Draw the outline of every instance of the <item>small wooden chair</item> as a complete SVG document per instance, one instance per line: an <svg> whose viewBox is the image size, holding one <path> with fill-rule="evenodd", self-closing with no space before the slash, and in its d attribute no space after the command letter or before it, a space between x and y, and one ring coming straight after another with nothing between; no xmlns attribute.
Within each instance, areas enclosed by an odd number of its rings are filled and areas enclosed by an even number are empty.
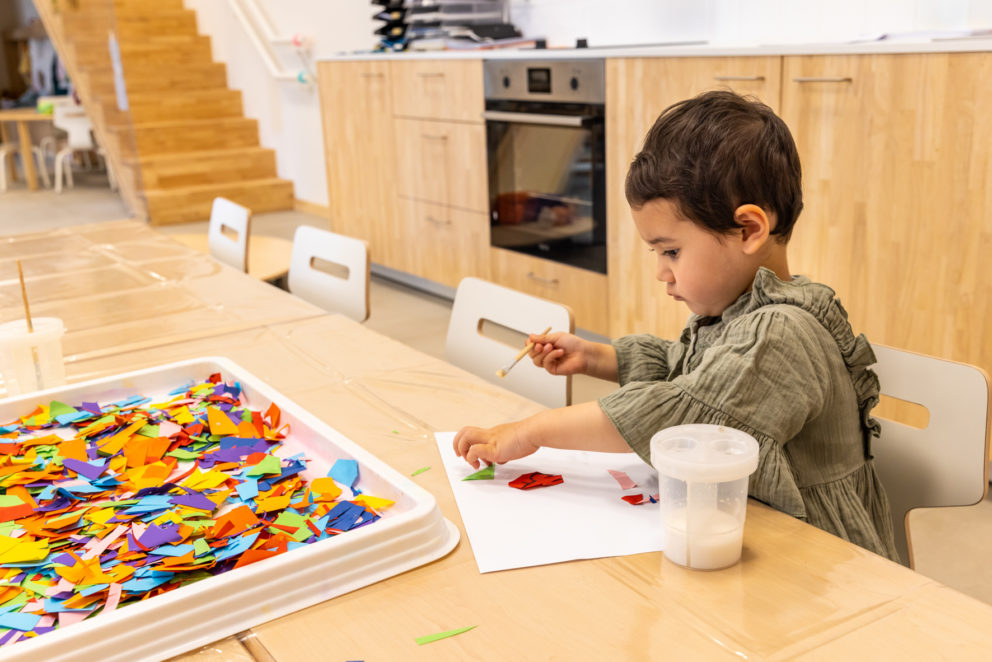
<svg viewBox="0 0 992 662"><path fill-rule="evenodd" d="M369 316L370 263L368 242L308 226L301 226L295 231L288 280L289 291L298 296L327 310L343 314L359 322L364 322Z"/></svg>
<svg viewBox="0 0 992 662"><path fill-rule="evenodd" d="M448 361L481 377L549 407L562 407L571 403L571 376L553 376L537 366L525 355L505 377L497 377L497 371L511 363L526 344L526 336L531 333L538 333L550 326L552 331L575 332L572 310L566 305L536 297L477 278L467 277L462 280L457 288L447 332L445 354ZM492 333L485 333L490 323L496 325ZM509 344L500 335L520 344Z"/></svg>
<svg viewBox="0 0 992 662"><path fill-rule="evenodd" d="M223 197L216 197L213 202L208 230L208 249L211 256L223 263L247 273L248 269L248 239L250 230L251 210Z"/></svg>
<svg viewBox="0 0 992 662"><path fill-rule="evenodd" d="M879 345L872 345L878 361L873 368L880 380L882 394L925 407L929 413L929 420L924 430L876 416L882 426L880 438L873 441L872 448L877 472L886 490L890 502L897 548L910 567L915 567L912 542L911 513L913 509L947 506L971 506L983 500L988 486L989 377L978 367Z"/></svg>

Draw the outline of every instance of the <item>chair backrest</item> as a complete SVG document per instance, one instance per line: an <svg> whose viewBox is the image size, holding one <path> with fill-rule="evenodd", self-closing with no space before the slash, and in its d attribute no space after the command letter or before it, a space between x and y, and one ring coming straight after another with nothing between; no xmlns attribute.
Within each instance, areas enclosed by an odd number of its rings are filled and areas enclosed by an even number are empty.
<svg viewBox="0 0 992 662"><path fill-rule="evenodd" d="M295 232L288 279L289 292L327 310L340 313L361 323L369 317L369 293L370 271L369 248L366 241L307 226L299 226Z"/></svg>
<svg viewBox="0 0 992 662"><path fill-rule="evenodd" d="M53 123L55 127L66 132L68 147L75 150L88 150L96 148L92 136L92 125L83 106L60 104L53 106Z"/></svg>
<svg viewBox="0 0 992 662"><path fill-rule="evenodd" d="M215 259L244 272L248 272L248 241L250 228L251 210L223 197L216 197L213 202L208 230L208 250Z"/></svg>
<svg viewBox="0 0 992 662"><path fill-rule="evenodd" d="M502 378L497 376L497 371L509 365L526 344L526 335L540 332L550 326L552 331L574 332L574 319L571 309L565 305L536 297L477 278L467 277L462 280L457 288L447 332L445 355L447 360L495 384L502 386L549 407L562 407L571 403L571 378L566 376L554 376L536 365L526 356ZM498 334L482 333L489 322L514 332L511 336L523 335L519 345L511 345L498 338Z"/></svg>
<svg viewBox="0 0 992 662"><path fill-rule="evenodd" d="M930 415L924 430L876 416L882 426L881 435L872 445L877 472L889 498L896 541L900 554L914 567L909 511L918 508L973 505L985 498L988 482L989 384L986 374L978 367L879 345L872 345L878 361L873 369L879 376L882 394L925 407Z"/></svg>

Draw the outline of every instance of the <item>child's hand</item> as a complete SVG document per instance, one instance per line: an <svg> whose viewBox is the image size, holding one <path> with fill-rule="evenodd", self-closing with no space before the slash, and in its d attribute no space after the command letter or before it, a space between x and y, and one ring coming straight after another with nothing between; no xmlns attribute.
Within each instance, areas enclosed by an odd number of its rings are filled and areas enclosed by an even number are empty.
<svg viewBox="0 0 992 662"><path fill-rule="evenodd" d="M552 375L568 375L584 373L588 366L588 347L590 343L572 334L561 332L545 334L531 334L527 341L535 343L529 354L536 366L542 367Z"/></svg>
<svg viewBox="0 0 992 662"><path fill-rule="evenodd" d="M453 442L453 449L457 456L462 457L474 468L480 468L480 462L491 464L496 463L500 464L529 455L538 450L540 446L526 440L521 432L521 423L507 423L490 428L464 427L456 435Z"/></svg>

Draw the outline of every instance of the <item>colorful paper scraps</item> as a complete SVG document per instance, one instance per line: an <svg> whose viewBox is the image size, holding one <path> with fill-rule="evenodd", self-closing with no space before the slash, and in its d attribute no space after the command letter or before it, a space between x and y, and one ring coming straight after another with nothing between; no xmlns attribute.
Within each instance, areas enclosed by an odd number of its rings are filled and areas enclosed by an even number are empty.
<svg viewBox="0 0 992 662"><path fill-rule="evenodd" d="M473 480L490 480L494 479L495 473L495 464L489 464L477 471L461 479L464 481Z"/></svg>
<svg viewBox="0 0 992 662"><path fill-rule="evenodd" d="M619 484L621 489L629 489L636 488L637 484L624 472L616 470L609 469L607 470Z"/></svg>
<svg viewBox="0 0 992 662"><path fill-rule="evenodd" d="M626 495L621 497L621 499L633 505L640 505L648 503L657 503L659 495L635 494L633 495Z"/></svg>
<svg viewBox="0 0 992 662"><path fill-rule="evenodd" d="M511 487L524 490L557 485L563 483L563 477L560 475L551 475L538 472L530 472L532 473L523 474L507 484Z"/></svg>
<svg viewBox="0 0 992 662"><path fill-rule="evenodd" d="M465 627L427 635L415 638L416 643L419 645L430 643L457 635L471 630L478 626L474 626Z"/></svg>
<svg viewBox="0 0 992 662"><path fill-rule="evenodd" d="M262 412L243 406L240 385L224 383L218 373L201 383L192 383L172 391L163 403L138 395L107 404L84 402L75 406L53 401L0 428L0 647L43 634L154 596L375 522L395 502L359 492L360 469L356 460L338 459L326 477L305 478L309 460L302 454L279 454L288 430L275 403Z"/></svg>

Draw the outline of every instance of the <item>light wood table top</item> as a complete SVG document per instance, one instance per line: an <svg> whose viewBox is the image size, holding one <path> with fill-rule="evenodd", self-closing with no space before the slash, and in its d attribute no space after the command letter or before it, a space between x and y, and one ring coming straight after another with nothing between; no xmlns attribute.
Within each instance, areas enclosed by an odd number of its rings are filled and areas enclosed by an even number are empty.
<svg viewBox="0 0 992 662"><path fill-rule="evenodd" d="M328 315L74 362L70 367L70 379L107 375L168 361L214 354L227 356L406 475L423 466L433 467L413 479L435 496L444 515L458 526L463 536L456 550L438 561L250 629L259 643L279 662L314 659L418 660L513 659L626 660L683 659L701 660L782 659L986 659L992 647L992 607L759 503L749 503L742 563L717 572L690 571L672 564L657 553L571 562L480 575L432 435L467 424L490 425L538 412L543 407L378 334L343 317ZM479 626L466 634L420 647L414 637L469 625ZM203 659L201 652L179 657L186 662Z"/></svg>
<svg viewBox="0 0 992 662"><path fill-rule="evenodd" d="M284 238L260 234L250 234L248 240L248 275L263 281L271 281L284 276L288 273L292 251L292 241ZM171 238L189 247L202 253L209 254L208 235L200 233L187 233L175 234L169 233Z"/></svg>
<svg viewBox="0 0 992 662"><path fill-rule="evenodd" d="M16 122L21 157L29 190L38 190L37 172L31 151L31 138L27 122L52 122L54 117L50 114L42 114L31 108L12 109L0 110L0 136L5 144L14 139L5 126L5 122ZM12 164L8 163L8 169Z"/></svg>

